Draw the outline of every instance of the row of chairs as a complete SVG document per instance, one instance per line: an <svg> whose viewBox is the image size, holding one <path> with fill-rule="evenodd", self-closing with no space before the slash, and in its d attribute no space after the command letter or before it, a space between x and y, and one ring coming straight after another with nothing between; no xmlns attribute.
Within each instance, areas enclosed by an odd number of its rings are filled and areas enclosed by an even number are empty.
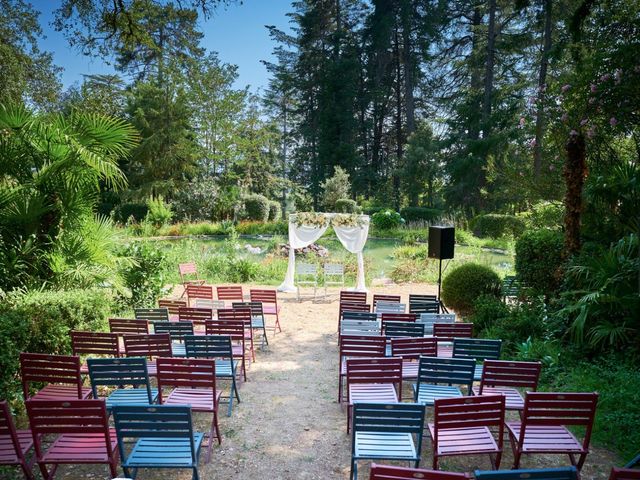
<svg viewBox="0 0 640 480"><path fill-rule="evenodd" d="M386 308L396 310L389 310L390 313L404 313L407 307L407 303L403 303L400 295L376 294L372 295L372 304L367 303L367 292L341 291L339 299L340 311L347 310L352 306L358 306L363 304L368 305L368 311L375 311ZM436 295L428 294L410 294L408 297L408 307L409 313L419 314L424 313L440 313L441 307L441 303Z"/></svg>
<svg viewBox="0 0 640 480"><path fill-rule="evenodd" d="M434 314L428 313L419 315L400 313L374 313L359 311L345 310L341 314L338 324L339 334L369 334L376 335L395 327L407 329L408 336L435 336L437 332L441 337L471 337L473 333L473 323L455 322L455 314Z"/></svg>
<svg viewBox="0 0 640 480"><path fill-rule="evenodd" d="M297 263L295 271L295 284L297 288L297 300L300 301L301 297L300 286L308 286L313 287L314 291L313 295L314 301L316 297L319 280L319 272L317 264L303 263ZM345 277L344 266L341 264L327 263L323 265L322 273L324 278L324 285L325 287L324 296L327 297L327 290L329 286L339 286L344 287L345 283Z"/></svg>

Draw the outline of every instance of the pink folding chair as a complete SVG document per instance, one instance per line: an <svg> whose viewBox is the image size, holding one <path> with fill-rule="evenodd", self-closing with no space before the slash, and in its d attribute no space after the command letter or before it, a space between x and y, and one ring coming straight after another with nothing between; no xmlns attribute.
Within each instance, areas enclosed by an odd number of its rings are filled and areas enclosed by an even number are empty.
<svg viewBox="0 0 640 480"><path fill-rule="evenodd" d="M263 312L265 316L275 316L275 322L274 327L266 326L267 329L275 331L274 334L282 331L279 320L279 314L281 309L277 301L277 290L261 289L250 289L250 302L259 302L263 304Z"/></svg>
<svg viewBox="0 0 640 480"><path fill-rule="evenodd" d="M231 301L244 302L244 297L242 287L241 285L230 285L226 286L218 286L216 290L217 290L217 296L218 300L227 301Z"/></svg>
<svg viewBox="0 0 640 480"><path fill-rule="evenodd" d="M188 301L189 306L197 306L198 300L214 301L213 286L207 285L198 285L190 284L185 287L185 291Z"/></svg>
<svg viewBox="0 0 640 480"><path fill-rule="evenodd" d="M379 465L372 463L371 467L369 480L399 480L410 479L433 480L467 480L471 478L463 473L453 473L415 468L409 468L393 466Z"/></svg>
<svg viewBox="0 0 640 480"><path fill-rule="evenodd" d="M20 353L20 364L24 399L43 400L61 400L84 399L91 396L91 388L82 386L82 378L80 368L80 358L76 356L41 354L37 353L24 353ZM30 385L35 382L47 384L33 396L30 395Z"/></svg>
<svg viewBox="0 0 640 480"><path fill-rule="evenodd" d="M26 456L33 447L33 438L31 430L17 430L14 423L13 418L8 405L6 401L0 401L0 465L9 466L19 466L28 480L34 480L32 469L35 457L27 462Z"/></svg>

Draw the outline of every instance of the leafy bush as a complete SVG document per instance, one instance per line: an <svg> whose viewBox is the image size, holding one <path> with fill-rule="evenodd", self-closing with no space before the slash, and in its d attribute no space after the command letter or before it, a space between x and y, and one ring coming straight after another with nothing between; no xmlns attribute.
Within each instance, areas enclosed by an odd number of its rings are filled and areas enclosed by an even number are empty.
<svg viewBox="0 0 640 480"><path fill-rule="evenodd" d="M481 237L500 238L507 235L510 235L517 238L525 231L525 223L522 219L512 215L496 214L485 214L475 218L472 223L474 232Z"/></svg>
<svg viewBox="0 0 640 480"><path fill-rule="evenodd" d="M26 293L11 293L0 300L0 398L12 401L20 398L19 365L19 352L27 352L62 354L71 354L69 330L105 331L107 327L107 319L111 313L111 298L107 290L90 289L86 290L46 291L34 291Z"/></svg>
<svg viewBox="0 0 640 480"><path fill-rule="evenodd" d="M212 179L207 178L190 183L179 189L176 193L172 202L173 209L175 212L175 217L180 220L201 221L212 221L214 209L219 197L219 189L217 183Z"/></svg>
<svg viewBox="0 0 640 480"><path fill-rule="evenodd" d="M363 207L362 210L363 214L372 216L373 215L377 213L386 209L385 207Z"/></svg>
<svg viewBox="0 0 640 480"><path fill-rule="evenodd" d="M562 228L563 224L564 208L562 204L546 202L540 202L533 205L529 211L518 214L518 217L524 221L527 229L533 230L547 228L547 229L558 230Z"/></svg>
<svg viewBox="0 0 640 480"><path fill-rule="evenodd" d="M335 203L334 211L338 213L359 213L360 209L355 201L351 199L345 198L341 198L343 199L338 199Z"/></svg>
<svg viewBox="0 0 640 480"><path fill-rule="evenodd" d="M244 221L239 223L235 226L235 230L242 235L288 235L288 222L281 220L276 222L266 222Z"/></svg>
<svg viewBox="0 0 640 480"><path fill-rule="evenodd" d="M474 303L479 296L485 294L492 294L496 296L500 294L501 281L499 276L494 270L487 266L473 263L466 263L452 270L443 280L441 293L443 302L460 314L464 316L473 313L474 307Z"/></svg>
<svg viewBox="0 0 640 480"><path fill-rule="evenodd" d="M153 307L157 300L164 292L166 283L165 279L167 264L165 253L150 242L133 242L122 248L121 255L130 258L134 264L123 269L121 273L125 286L130 290L131 297L121 299L131 307Z"/></svg>
<svg viewBox="0 0 640 480"><path fill-rule="evenodd" d="M167 224L171 221L173 214L171 206L165 202L163 197L160 195L154 198L150 197L147 202L148 211L145 220L157 228Z"/></svg>
<svg viewBox="0 0 640 480"><path fill-rule="evenodd" d="M336 207L337 200L348 198L351 190L351 186L348 173L339 166L335 166L334 173L332 177L326 179L321 185L323 189L323 204L327 211L333 211Z"/></svg>
<svg viewBox="0 0 640 480"><path fill-rule="evenodd" d="M146 204L136 203L124 203L115 208L114 213L114 219L121 224L126 224L131 217L137 222L140 222L144 220L148 212L148 207Z"/></svg>
<svg viewBox="0 0 640 480"><path fill-rule="evenodd" d="M560 233L549 230L526 231L516 242L515 250L516 254L515 263L515 268L518 278L528 287L539 293L548 294L556 290L558 285L557 272L563 261L563 238Z"/></svg>
<svg viewBox="0 0 640 480"><path fill-rule="evenodd" d="M439 218L443 214L440 210L431 208L421 207L407 207L402 209L400 213L403 218L408 222L419 221L431 222Z"/></svg>
<svg viewBox="0 0 640 480"><path fill-rule="evenodd" d="M270 208L268 199L262 195L258 194L253 194L246 196L243 200L245 213L244 211L245 219L265 222L268 221Z"/></svg>
<svg viewBox="0 0 640 480"><path fill-rule="evenodd" d="M473 246L477 245L480 243L478 238L473 235L470 231L459 228L455 228L455 240L456 244L466 245Z"/></svg>
<svg viewBox="0 0 640 480"><path fill-rule="evenodd" d="M282 216L282 210L280 205L279 202L275 201L270 201L269 204L269 211L268 220L274 222L275 222L279 221Z"/></svg>
<svg viewBox="0 0 640 480"><path fill-rule="evenodd" d="M404 223L404 219L400 215L399 213L393 210L389 209L385 209L373 214L372 219L373 224L377 229L384 230L394 229L400 227Z"/></svg>
<svg viewBox="0 0 640 480"><path fill-rule="evenodd" d="M477 297L474 303L474 314L468 319L474 323L474 330L477 336L481 338L487 338L484 332L495 327L500 320L509 316L510 310L508 306L499 298L492 294L487 295L481 295Z"/></svg>
<svg viewBox="0 0 640 480"><path fill-rule="evenodd" d="M417 259L424 260L428 259L428 245L404 245L395 248L392 253L392 257L396 259L408 259L415 260Z"/></svg>

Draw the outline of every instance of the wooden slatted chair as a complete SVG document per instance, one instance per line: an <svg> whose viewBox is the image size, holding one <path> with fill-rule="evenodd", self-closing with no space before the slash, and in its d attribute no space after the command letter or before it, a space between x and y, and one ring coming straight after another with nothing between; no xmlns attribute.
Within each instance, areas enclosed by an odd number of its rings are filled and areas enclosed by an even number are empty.
<svg viewBox="0 0 640 480"><path fill-rule="evenodd" d="M99 387L115 388L105 399L107 411L111 411L115 405L149 405L155 403L158 395L158 390L151 387L145 358L138 357L134 358L91 358L87 360L92 391L94 398L99 399Z"/></svg>
<svg viewBox="0 0 640 480"><path fill-rule="evenodd" d="M246 370L247 360L246 338L245 333L245 323L241 320L223 320L215 319L207 322L205 328L206 335L222 335L231 337L233 358L242 364L243 381L247 381L247 374Z"/></svg>
<svg viewBox="0 0 640 480"><path fill-rule="evenodd" d="M178 265L180 278L183 285L186 289L187 285L203 285L205 282L205 280L199 278L196 264L193 262L189 262L187 263L182 263Z"/></svg>
<svg viewBox="0 0 640 480"><path fill-rule="evenodd" d="M436 295L409 294L409 312L418 314L425 313L439 313L440 309L440 304L438 299Z"/></svg>
<svg viewBox="0 0 640 480"><path fill-rule="evenodd" d="M28 400L25 404L34 441L35 456L43 478L47 480L52 480L59 464L108 464L111 477L117 476L118 451L115 430L109 427L108 417L104 401L95 399L79 400L40 401ZM55 434L55 439L45 448L44 441L45 435L49 438Z"/></svg>
<svg viewBox="0 0 640 480"><path fill-rule="evenodd" d="M154 332L156 334L169 334L171 341L171 349L172 353L171 356L176 357L185 357L186 353L184 343L184 338L185 336L194 334L194 326L192 322L188 321L171 322L169 321L161 321L159 322L153 322Z"/></svg>
<svg viewBox="0 0 640 480"><path fill-rule="evenodd" d="M169 334L143 334L139 335L128 335L124 336L125 354L129 357L145 357L147 361L148 376L155 377L157 373L156 363L155 359L159 357L172 357L172 350L171 339Z"/></svg>
<svg viewBox="0 0 640 480"><path fill-rule="evenodd" d="M339 310L338 321L340 322L345 312L354 312L371 313L371 307L369 304L348 302L339 302Z"/></svg>
<svg viewBox="0 0 640 480"><path fill-rule="evenodd" d="M232 309L245 308L249 308L251 311L251 329L260 331L261 337L261 348L264 348L265 344L268 345L268 341L266 327L266 321L262 302L255 302L253 301L249 302L232 302Z"/></svg>
<svg viewBox="0 0 640 480"><path fill-rule="evenodd" d="M368 311L350 310L343 310L341 314L338 325L338 332L342 331L342 321L346 320L367 321L373 322L374 321L378 324L380 324L379 320L376 314Z"/></svg>
<svg viewBox="0 0 640 480"><path fill-rule="evenodd" d="M620 468L614 467L611 471L609 478L609 480L636 480L640 479L640 470L628 468Z"/></svg>
<svg viewBox="0 0 640 480"><path fill-rule="evenodd" d="M266 316L275 316L275 323L273 327L267 326L267 330L273 329L274 333L281 332L281 328L279 320L280 307L277 301L277 291L268 289L250 289L250 302L261 302L263 306L263 311Z"/></svg>
<svg viewBox="0 0 640 480"><path fill-rule="evenodd" d="M93 356L120 357L119 337L117 333L103 332L70 331L72 354L76 356L84 355ZM80 372L85 375L89 372L85 361L81 366Z"/></svg>
<svg viewBox="0 0 640 480"><path fill-rule="evenodd" d="M429 433L433 444L433 459L432 468L438 470L439 458L447 456L476 455L488 455L494 470L500 467L503 450L505 407L505 399L501 394L483 397L445 398L435 400L434 421L428 424ZM495 429L498 434L497 443L490 429Z"/></svg>
<svg viewBox="0 0 640 480"><path fill-rule="evenodd" d="M574 466L568 467L545 469L520 469L516 470L484 471L476 470L474 476L476 480L520 480L524 479L531 480L579 480L578 473Z"/></svg>
<svg viewBox="0 0 640 480"><path fill-rule="evenodd" d="M380 315L387 313L396 314L404 314L406 310L406 304L393 302L384 302L380 301L375 305L374 310L375 312Z"/></svg>
<svg viewBox="0 0 640 480"><path fill-rule="evenodd" d="M415 468L410 468L382 465L378 465L372 462L369 480L403 480L407 479L411 480L415 479L428 480L468 480L470 477L463 473L458 473L438 471Z"/></svg>
<svg viewBox="0 0 640 480"><path fill-rule="evenodd" d="M367 304L367 292L360 292L345 290L340 290L339 302L341 303L345 302L350 303L362 303Z"/></svg>
<svg viewBox="0 0 640 480"><path fill-rule="evenodd" d="M509 435L514 457L514 463L513 468L519 468L522 454L567 454L572 465L580 470L584 464L589 450L589 446L598 398L598 393L577 393L527 392L521 422L507 422L506 425ZM566 427L581 426L585 428L584 440L580 443Z"/></svg>
<svg viewBox="0 0 640 480"><path fill-rule="evenodd" d="M459 386L466 386L466 395L471 395L475 365L475 360L458 358L427 357L423 356L419 359L418 382L414 386L414 402L432 406L437 399L463 397L463 392Z"/></svg>
<svg viewBox="0 0 640 480"><path fill-rule="evenodd" d="M199 301L214 301L214 293L213 286L209 285L186 285L185 291L187 298L188 302L188 306L192 306L194 307L199 306Z"/></svg>
<svg viewBox="0 0 640 480"><path fill-rule="evenodd" d="M339 335L368 335L381 336L381 326L379 320L361 320L348 318L341 321Z"/></svg>
<svg viewBox="0 0 640 480"><path fill-rule="evenodd" d="M228 411L227 415L231 416L234 395L237 400L240 404L240 398L236 382L238 362L233 358L232 345L232 339L227 335L194 335L185 337L186 350L188 358L207 358L216 360L216 377L230 380L231 385L230 392L228 399Z"/></svg>
<svg viewBox="0 0 640 480"><path fill-rule="evenodd" d="M234 321L243 321L245 328L245 346L250 351L252 363L256 361L252 324L252 313L250 308L246 307L241 308L223 309L218 310L218 320L225 321L229 320Z"/></svg>
<svg viewBox="0 0 640 480"><path fill-rule="evenodd" d="M211 427L208 436L207 454L206 463L210 463L214 436L220 445L222 440L218 422L218 407L222 392L216 388L215 360L207 359L191 359L159 358L158 363L158 388L159 392L158 403L164 405L188 405L193 412L207 413L212 415ZM170 388L167 394L163 393Z"/></svg>
<svg viewBox="0 0 640 480"><path fill-rule="evenodd" d="M175 320L178 316L180 308L184 308L188 306L188 301L181 299L158 299L158 308L167 308L171 320Z"/></svg>
<svg viewBox="0 0 640 480"><path fill-rule="evenodd" d="M198 468L199 456L204 437L204 433L194 432L190 407L173 405L139 406L122 405L115 408L113 413L118 447L125 476L135 480L139 468L159 468L192 469L192 480L199 480L199 472ZM129 452L126 446L130 444L135 440L133 447Z"/></svg>
<svg viewBox="0 0 640 480"><path fill-rule="evenodd" d="M524 406L524 400L521 393L518 389L520 388L526 391L536 391L541 370L541 362L535 362L505 361L496 360L485 360L480 385L473 388L473 395L488 395L501 394L506 397L506 406L507 410L523 411Z"/></svg>
<svg viewBox="0 0 640 480"><path fill-rule="evenodd" d="M216 288L217 292L217 298L222 301L243 302L244 298L243 290L241 285L230 285L226 286L219 286Z"/></svg>
<svg viewBox="0 0 640 480"><path fill-rule="evenodd" d="M424 325L414 322L392 321L383 318L382 323L383 335L389 339L401 337L424 337Z"/></svg>
<svg viewBox="0 0 640 480"><path fill-rule="evenodd" d="M149 323L147 320L143 320L126 318L109 318L109 324L110 332L118 334L119 338L119 349L121 354L125 354L124 342L123 339L125 335L131 335L150 334Z"/></svg>
<svg viewBox="0 0 640 480"><path fill-rule="evenodd" d="M330 285L344 287L345 281L344 266L341 264L334 264L328 263L323 265L324 283L325 288L324 293L325 299L327 296L327 290Z"/></svg>
<svg viewBox="0 0 640 480"><path fill-rule="evenodd" d="M380 317L382 321L387 322L410 322L415 323L417 320L417 315L409 313L400 313L386 312L382 313Z"/></svg>
<svg viewBox="0 0 640 480"><path fill-rule="evenodd" d="M375 294L374 293L372 302L375 309L376 305L377 307L378 302L391 303L401 303L401 296L399 295L376 294Z"/></svg>
<svg viewBox="0 0 640 480"><path fill-rule="evenodd" d="M63 400L84 399L90 397L91 389L82 385L82 380L80 360L79 356L55 355L21 352L20 357L20 368L24 398L36 400ZM31 383L43 383L47 384L34 395L30 394Z"/></svg>
<svg viewBox="0 0 640 480"><path fill-rule="evenodd" d="M386 339L381 336L356 336L344 335L339 337L339 351L338 398L340 404L343 400L343 382L346 375L346 360L352 358L362 358L385 357L385 349Z"/></svg>
<svg viewBox="0 0 640 480"><path fill-rule="evenodd" d="M418 315L418 322L425 324L425 335L432 336L433 334L433 325L436 323L454 323L456 320L456 315L454 314L423 313Z"/></svg>
<svg viewBox="0 0 640 480"><path fill-rule="evenodd" d="M422 356L437 357L437 342L434 338L420 337L415 337L403 338L391 338L391 356L402 358L403 362L403 380L418 380L419 360Z"/></svg>
<svg viewBox="0 0 640 480"><path fill-rule="evenodd" d="M439 343L439 351L440 356L444 356L451 357L453 353L453 345L452 343L455 338L472 338L473 334L473 323L465 323L458 322L454 323L435 323L433 327L433 337L437 339Z"/></svg>
<svg viewBox="0 0 640 480"><path fill-rule="evenodd" d="M135 308L134 311L134 315L136 319L146 320L150 322L163 321L170 321L169 312L167 308Z"/></svg>
<svg viewBox="0 0 640 480"><path fill-rule="evenodd" d="M484 360L498 360L501 352L502 340L488 339L458 338L454 338L453 343L453 351L452 355L455 359L459 357L466 358L473 358L477 363L474 375L474 381L480 381L482 377L483 365Z"/></svg>
<svg viewBox="0 0 640 480"><path fill-rule="evenodd" d="M373 358L369 359L346 359L347 376L347 434L350 430L352 409L355 403L380 403L384 404L397 403L402 397L402 360L398 358Z"/></svg>
<svg viewBox="0 0 640 480"><path fill-rule="evenodd" d="M204 330L206 322L212 320L214 315L214 312L212 308L196 307L182 307L178 309L178 322L189 322L193 324L194 329Z"/></svg>
<svg viewBox="0 0 640 480"><path fill-rule="evenodd" d="M411 462L415 468L419 467L422 441L422 431L424 427L425 409L424 405L405 403L385 404L355 403L353 410L352 435L351 480L357 480L357 467L360 460L390 460Z"/></svg>
<svg viewBox="0 0 640 480"><path fill-rule="evenodd" d="M32 469L35 457L27 461L27 456L33 447L34 444L31 430L17 430L10 410L6 401L0 401L0 466L20 466L24 475L29 480L34 480Z"/></svg>

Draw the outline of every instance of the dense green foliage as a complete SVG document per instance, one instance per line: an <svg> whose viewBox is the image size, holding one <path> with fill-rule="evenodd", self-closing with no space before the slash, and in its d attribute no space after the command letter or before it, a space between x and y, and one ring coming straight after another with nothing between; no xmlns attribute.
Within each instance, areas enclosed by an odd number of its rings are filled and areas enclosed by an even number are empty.
<svg viewBox="0 0 640 480"><path fill-rule="evenodd" d="M166 255L152 243L142 242L132 242L124 247L120 253L132 260L132 264L125 267L121 273L125 286L128 290L122 298L123 303L129 306L150 308L154 306L157 300L165 292L167 264Z"/></svg>
<svg viewBox="0 0 640 480"><path fill-rule="evenodd" d="M506 236L518 237L525 231L525 222L521 219L513 215L497 214L485 214L477 217L472 221L472 226L475 232L481 237L500 238Z"/></svg>
<svg viewBox="0 0 640 480"><path fill-rule="evenodd" d="M393 210L389 209L385 209L375 213L370 217L374 227L383 231L392 229L400 227L404 223L404 219L400 215L399 213Z"/></svg>
<svg viewBox="0 0 640 480"><path fill-rule="evenodd" d="M417 221L432 222L438 219L442 214L441 210L423 207L406 207L401 210L400 214L406 222L415 222Z"/></svg>
<svg viewBox="0 0 640 480"><path fill-rule="evenodd" d="M121 224L125 224L132 220L136 222L142 221L146 218L148 211L148 205L145 203L123 203L114 208L113 213L114 219Z"/></svg>
<svg viewBox="0 0 640 480"><path fill-rule="evenodd" d="M359 213L359 208L356 201L351 199L345 198L341 198L336 201L334 207L334 211L340 213Z"/></svg>
<svg viewBox="0 0 640 480"><path fill-rule="evenodd" d="M563 262L563 239L560 233L549 230L537 230L526 232L516 241L516 260L515 267L518 277L527 287L531 288L536 292L547 294L556 290L559 284L559 269Z"/></svg>
<svg viewBox="0 0 640 480"><path fill-rule="evenodd" d="M458 313L464 316L471 314L474 309L474 303L479 296L487 294L499 295L501 281L497 273L489 267L483 265L471 263L467 263L450 271L444 278L442 282L442 299L446 306L452 308Z"/></svg>
<svg viewBox="0 0 640 480"><path fill-rule="evenodd" d="M269 200L262 195L258 194L247 195L243 200L244 208L244 216L249 220L265 222L269 220L270 210Z"/></svg>
<svg viewBox="0 0 640 480"><path fill-rule="evenodd" d="M168 224L171 220L173 216L173 212L171 206L165 202L163 197L160 195L156 197L150 197L147 202L148 211L145 220L153 225L153 226L158 227Z"/></svg>
<svg viewBox="0 0 640 480"><path fill-rule="evenodd" d="M277 222L281 219L282 215L282 211L281 206L277 201L269 201L269 209L268 220L271 222Z"/></svg>

